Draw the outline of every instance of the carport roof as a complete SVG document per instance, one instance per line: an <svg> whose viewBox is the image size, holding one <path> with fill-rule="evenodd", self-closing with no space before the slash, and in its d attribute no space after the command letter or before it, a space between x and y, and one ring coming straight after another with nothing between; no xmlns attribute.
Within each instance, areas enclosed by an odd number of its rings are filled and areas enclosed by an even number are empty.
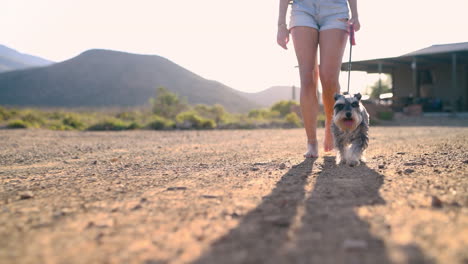
<svg viewBox="0 0 468 264"><path fill-rule="evenodd" d="M392 69L402 65L406 66L410 66L414 58L416 58L418 65L422 65L430 63L435 63L452 64L452 54L457 54L457 63L468 63L468 42L461 43L435 45L396 57L372 59L371 60L353 61L352 64L352 71L365 71L369 73L379 73L378 65L382 64L382 73L390 73ZM342 63L341 71L347 71L348 67L348 63Z"/></svg>

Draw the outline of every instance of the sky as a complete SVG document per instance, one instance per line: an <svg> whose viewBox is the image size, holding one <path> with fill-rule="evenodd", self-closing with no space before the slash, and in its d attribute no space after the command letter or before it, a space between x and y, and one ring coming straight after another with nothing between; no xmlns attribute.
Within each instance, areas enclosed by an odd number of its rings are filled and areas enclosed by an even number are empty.
<svg viewBox="0 0 468 264"><path fill-rule="evenodd" d="M287 52L276 44L277 21L279 0L253 0L249 1L227 0L135 0L131 1L111 0L0 0L0 43L22 52L38 56L58 62L69 59L89 49L97 48L163 56L205 78L219 81L237 90L255 92L276 85L299 85L297 63L291 40ZM353 47L352 60L359 60L397 56L436 44L468 42L468 0L357 0L361 30L355 34L357 45ZM351 92L362 91L379 77L353 72L351 79ZM346 86L346 75L343 71L340 78L343 90ZM348 61L348 49L342 60Z"/></svg>

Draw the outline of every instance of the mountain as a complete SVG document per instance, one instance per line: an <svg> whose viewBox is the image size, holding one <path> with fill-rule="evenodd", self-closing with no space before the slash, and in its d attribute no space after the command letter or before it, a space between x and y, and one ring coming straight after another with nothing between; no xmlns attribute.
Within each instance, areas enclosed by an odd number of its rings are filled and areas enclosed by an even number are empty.
<svg viewBox="0 0 468 264"><path fill-rule="evenodd" d="M156 96L156 88L162 86L184 98L191 104L206 104L211 105L218 103L224 106L227 110L235 112L245 112L258 106L241 96L234 90L218 82L205 79L172 62L165 58L154 55L141 55L109 50L89 50L71 59L45 67L8 72L0 74L0 104L24 106L71 107L79 107L140 106L148 103L149 98Z"/></svg>
<svg viewBox="0 0 468 264"><path fill-rule="evenodd" d="M10 71L13 70L44 66L52 64L53 62L42 58L26 54L21 53L17 51L7 47L3 45L0 45L0 72Z"/></svg>
<svg viewBox="0 0 468 264"><path fill-rule="evenodd" d="M258 104L263 107L269 107L275 103L282 100L292 100L292 94L293 94L291 86L274 86L259 92L253 93L239 92L240 95L249 100ZM295 100L299 102L300 87L295 87Z"/></svg>

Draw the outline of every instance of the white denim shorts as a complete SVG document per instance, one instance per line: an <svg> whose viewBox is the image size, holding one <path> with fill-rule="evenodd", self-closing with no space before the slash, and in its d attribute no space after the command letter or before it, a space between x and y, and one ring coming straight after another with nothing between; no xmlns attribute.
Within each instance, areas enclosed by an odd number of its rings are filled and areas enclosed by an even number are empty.
<svg viewBox="0 0 468 264"><path fill-rule="evenodd" d="M320 31L330 29L341 29L347 31L348 29L347 21L349 18L349 10L347 0L294 0L292 6L289 28L290 29L297 26L305 26L314 28Z"/></svg>

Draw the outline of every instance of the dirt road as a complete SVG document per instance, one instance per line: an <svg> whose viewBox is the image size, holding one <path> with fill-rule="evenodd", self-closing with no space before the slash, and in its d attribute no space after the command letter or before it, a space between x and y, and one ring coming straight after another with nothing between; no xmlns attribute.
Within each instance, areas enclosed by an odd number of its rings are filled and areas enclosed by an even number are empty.
<svg viewBox="0 0 468 264"><path fill-rule="evenodd" d="M36 130L0 130L0 263L293 263L468 263L468 127L372 127L371 140L367 155L368 162L358 167L335 166L334 153L305 161L301 156L304 149L303 130L186 131L166 132L141 131L127 132L59 132Z"/></svg>

